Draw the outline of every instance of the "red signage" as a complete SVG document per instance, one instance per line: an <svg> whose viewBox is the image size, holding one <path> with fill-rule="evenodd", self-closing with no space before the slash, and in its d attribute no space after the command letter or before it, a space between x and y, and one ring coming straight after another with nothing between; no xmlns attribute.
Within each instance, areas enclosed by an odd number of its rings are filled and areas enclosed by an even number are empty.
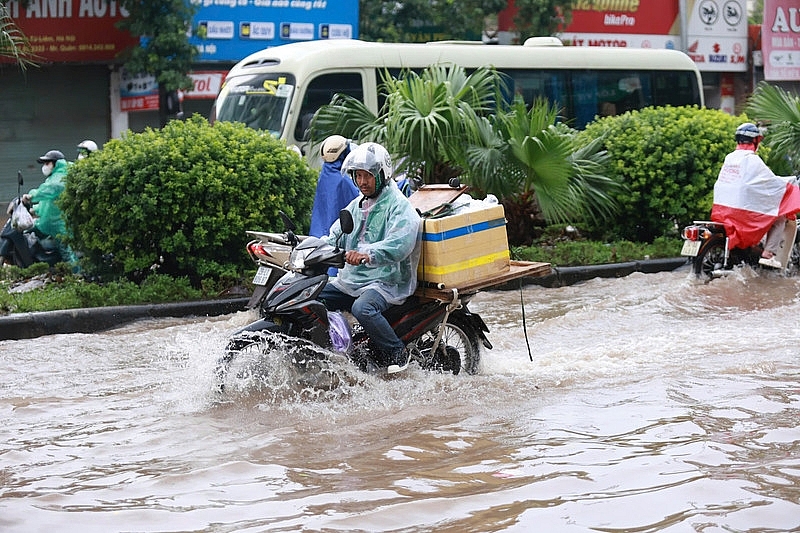
<svg viewBox="0 0 800 533"><path fill-rule="evenodd" d="M138 44L138 38L134 38L127 32L116 28L115 23L127 15L116 0L31 0L25 8L19 0L5 2L13 21L27 37L34 53L43 61L67 63L72 62L112 62L125 48Z"/></svg>
<svg viewBox="0 0 800 533"><path fill-rule="evenodd" d="M193 71L188 74L194 80L194 85L193 89L185 93L185 99L215 99L227 75L227 71Z"/></svg>
<svg viewBox="0 0 800 533"><path fill-rule="evenodd" d="M764 0L764 5L761 46L763 56L764 74L765 80L800 80L800 0Z"/></svg>
<svg viewBox="0 0 800 533"><path fill-rule="evenodd" d="M676 0L577 0L572 3L572 20L559 35L564 44L579 46L682 49L680 3ZM685 51L698 66L700 71L746 71L747 41L747 21L745 0L697 0L686 4ZM511 1L508 8L498 16L500 31L513 28L513 17L516 10ZM799 0L781 0L786 2Z"/></svg>
<svg viewBox="0 0 800 533"><path fill-rule="evenodd" d="M643 34L662 35L669 35L678 21L679 11L678 2L673 2L626 0L605 1L601 0L579 0L572 3L572 21L565 29L563 33L566 38L571 33Z"/></svg>

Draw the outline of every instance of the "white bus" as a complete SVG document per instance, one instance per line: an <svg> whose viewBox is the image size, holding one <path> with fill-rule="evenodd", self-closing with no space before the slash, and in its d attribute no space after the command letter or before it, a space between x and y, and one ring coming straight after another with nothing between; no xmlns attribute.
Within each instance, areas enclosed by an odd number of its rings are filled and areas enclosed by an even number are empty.
<svg viewBox="0 0 800 533"><path fill-rule="evenodd" d="M377 43L354 40L320 40L288 44L262 50L243 59L231 69L214 105L211 120L238 121L257 129L265 130L305 150L310 119L318 108L329 103L335 93L344 93L363 101L368 108L377 114L381 103L378 91L382 74L386 69L395 76L405 69L418 71L433 64L456 64L468 70L480 67L493 67L507 76L509 94L520 94L529 105L538 97L544 97L559 107L564 121L576 128L582 128L597 116L613 115L648 106L704 106L701 76L693 61L684 53L673 50L562 46L557 37L531 38L522 46L456 42L436 42L424 44Z"/></svg>

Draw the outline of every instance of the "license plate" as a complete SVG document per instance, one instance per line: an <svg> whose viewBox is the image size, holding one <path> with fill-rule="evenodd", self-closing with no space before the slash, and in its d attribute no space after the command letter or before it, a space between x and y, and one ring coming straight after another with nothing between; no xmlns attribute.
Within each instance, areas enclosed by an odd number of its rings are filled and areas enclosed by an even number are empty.
<svg viewBox="0 0 800 533"><path fill-rule="evenodd" d="M685 240L681 252L681 256L697 256L701 245L701 241L697 241Z"/></svg>
<svg viewBox="0 0 800 533"><path fill-rule="evenodd" d="M264 266L259 266L256 274L253 280L253 284L256 285L262 286L266 285L272 271L272 269Z"/></svg>

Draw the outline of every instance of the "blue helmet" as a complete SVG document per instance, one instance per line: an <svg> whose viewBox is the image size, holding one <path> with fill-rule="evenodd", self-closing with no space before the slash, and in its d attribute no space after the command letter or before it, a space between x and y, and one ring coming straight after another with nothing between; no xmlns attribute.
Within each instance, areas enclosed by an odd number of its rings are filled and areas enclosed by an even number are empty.
<svg viewBox="0 0 800 533"><path fill-rule="evenodd" d="M736 129L735 136L736 142L740 144L756 144L762 140L764 136L763 130L754 124L752 123L743 123Z"/></svg>

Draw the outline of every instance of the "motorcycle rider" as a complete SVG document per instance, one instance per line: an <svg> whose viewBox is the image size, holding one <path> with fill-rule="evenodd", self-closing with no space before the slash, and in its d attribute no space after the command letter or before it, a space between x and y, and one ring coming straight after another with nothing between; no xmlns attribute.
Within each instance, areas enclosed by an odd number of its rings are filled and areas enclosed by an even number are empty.
<svg viewBox="0 0 800 533"><path fill-rule="evenodd" d="M382 313L393 305L400 305L415 291L417 284L416 272L421 250L421 220L417 212L400 191L392 177L391 159L386 149L380 144L369 142L356 147L345 159L342 165L342 173L349 176L362 193L345 207L353 216L355 230L351 233L343 235L339 221L334 222L326 239L332 246L341 238L339 245L344 248L346 265L325 287L319 297L330 310L348 310L352 313L381 352L378 356L380 362L385 363L389 374L400 372L406 369L409 363L409 353Z"/></svg>
<svg viewBox="0 0 800 533"><path fill-rule="evenodd" d="M98 145L93 141L88 139L83 141L77 145L77 149L78 153L77 157L78 161L87 157L92 153L98 150Z"/></svg>
<svg viewBox="0 0 800 533"><path fill-rule="evenodd" d="M59 236L66 235L66 226L56 201L65 188L64 180L70 164L60 150L50 150L36 160L42 166L42 170L45 180L38 188L32 189L22 198L26 205L32 205L31 213L36 216L33 229L41 240L52 237L58 245L63 260L72 262L73 258L70 250L60 241Z"/></svg>
<svg viewBox="0 0 800 533"><path fill-rule="evenodd" d="M781 247L787 218L800 211L800 193L794 176L786 177L776 176L756 153L764 135L763 131L753 123L742 123L735 132L736 149L727 155L714 187L714 196L711 217L712 221L723 223L729 238L729 248L748 248L754 246L764 239L763 250L759 263L772 268L782 268L780 261L775 257Z"/></svg>

